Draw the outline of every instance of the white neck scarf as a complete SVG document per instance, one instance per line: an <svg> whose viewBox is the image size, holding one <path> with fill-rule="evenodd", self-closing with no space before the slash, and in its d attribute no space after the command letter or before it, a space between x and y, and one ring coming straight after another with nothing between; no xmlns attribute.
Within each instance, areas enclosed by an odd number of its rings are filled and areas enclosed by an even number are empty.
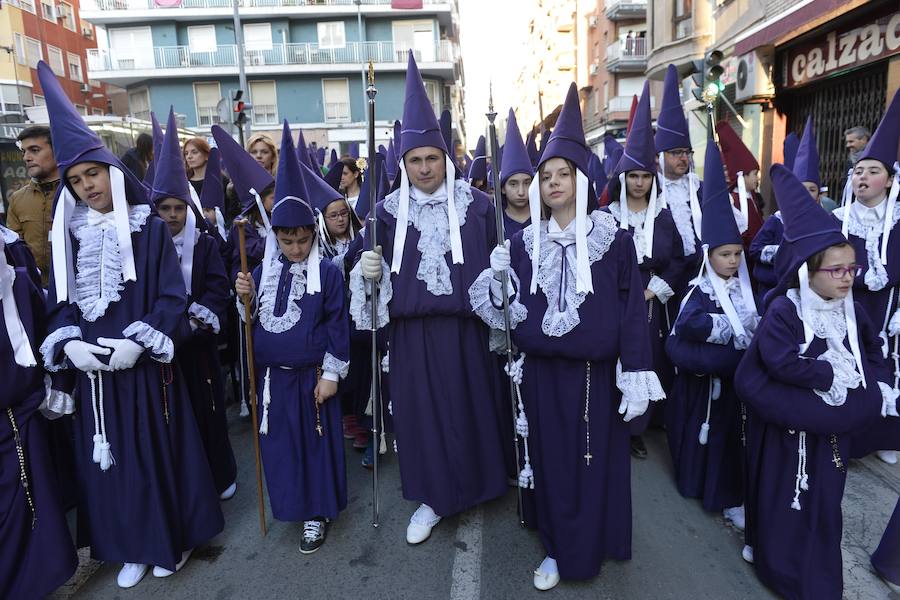
<svg viewBox="0 0 900 600"><path fill-rule="evenodd" d="M7 263L5 252L5 244L0 237L0 301L2 301L2 311L8 338L13 349L15 363L23 367L36 367L36 362L32 348L19 314L13 291L13 286L16 276L14 267Z"/></svg>
<svg viewBox="0 0 900 600"><path fill-rule="evenodd" d="M898 196L900 196L900 165L896 161L893 166L893 177L891 186L887 197L887 201L885 213L883 220L883 229L881 238L880 259L882 265L887 266L888 258L887 249L891 231L893 226L893 218ZM848 174L848 182L845 187L843 199L846 199L850 189L850 195L849 202L846 206L842 226L842 233L847 237L850 217L850 211L853 202L852 187Z"/></svg>

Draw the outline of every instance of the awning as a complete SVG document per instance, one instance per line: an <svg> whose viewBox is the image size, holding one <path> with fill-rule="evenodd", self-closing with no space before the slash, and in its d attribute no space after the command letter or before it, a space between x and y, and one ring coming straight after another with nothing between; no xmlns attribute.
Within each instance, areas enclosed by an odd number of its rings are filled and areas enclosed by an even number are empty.
<svg viewBox="0 0 900 600"><path fill-rule="evenodd" d="M841 15L849 12L861 6L872 3L865 0L807 0L797 8L780 16L774 20L768 21L753 29L735 44L734 54L739 56L751 51L756 48L769 45L778 45L803 34Z"/></svg>

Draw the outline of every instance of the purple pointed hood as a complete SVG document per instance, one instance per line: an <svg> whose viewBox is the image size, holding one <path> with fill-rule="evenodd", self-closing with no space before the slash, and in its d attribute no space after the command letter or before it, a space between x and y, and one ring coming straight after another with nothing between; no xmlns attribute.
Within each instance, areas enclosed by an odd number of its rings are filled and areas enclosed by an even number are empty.
<svg viewBox="0 0 900 600"><path fill-rule="evenodd" d="M444 142L438 122L427 94L411 49L408 53L408 62L400 143L400 159L410 150L422 147L435 147L443 150L445 154L449 155L449 150Z"/></svg>
<svg viewBox="0 0 900 600"><path fill-rule="evenodd" d="M807 120L796 156L792 171L801 182L810 182L815 183L817 187L821 187L819 168L819 157L812 116L810 115Z"/></svg>
<svg viewBox="0 0 900 600"><path fill-rule="evenodd" d="M532 129L528 134L525 144L528 155L533 169L536 169L539 162L539 155L535 139L535 133Z"/></svg>
<svg viewBox="0 0 900 600"><path fill-rule="evenodd" d="M310 153L305 141L305 139L302 130L298 129L298 139L296 149L296 156L300 163L305 165L313 171L313 165L310 158ZM279 156L283 156L281 153Z"/></svg>
<svg viewBox="0 0 900 600"><path fill-rule="evenodd" d="M221 127L215 125L210 129L220 151L222 159L244 211L256 206L255 197L250 190L254 190L261 195L265 189L275 183L272 175L260 165Z"/></svg>
<svg viewBox="0 0 900 600"><path fill-rule="evenodd" d="M710 137L707 141L704 168L704 191L702 201L702 212L701 231L702 243L708 245L710 249L729 244L742 244L742 239L735 218L728 186L725 176L720 151L714 140Z"/></svg>
<svg viewBox="0 0 900 600"><path fill-rule="evenodd" d="M657 128L655 136L655 149L657 153L678 148L691 148L691 144L688 126L681 100L680 87L680 82L677 70L674 65L669 64L665 75L661 108L657 120Z"/></svg>
<svg viewBox="0 0 900 600"><path fill-rule="evenodd" d="M308 200L313 208L324 214L329 204L337 200L343 200L344 196L321 177L313 177L314 172L304 165L301 165L306 183L308 195Z"/></svg>
<svg viewBox="0 0 900 600"><path fill-rule="evenodd" d="M452 116L449 110L445 109L441 112L439 123L442 136L446 146L448 153L452 155L453 146L452 141Z"/></svg>
<svg viewBox="0 0 900 600"><path fill-rule="evenodd" d="M325 175L323 179L330 187L339 192L340 188L340 184L343 172L344 165L342 161L337 161Z"/></svg>
<svg viewBox="0 0 900 600"><path fill-rule="evenodd" d="M385 159L385 172L388 178L392 181L396 178L399 162L396 154L394 141L393 139L389 141L387 153Z"/></svg>
<svg viewBox="0 0 900 600"><path fill-rule="evenodd" d="M624 153L624 146L615 139L615 137L610 134L606 134L603 141L605 158L603 162L605 171L607 176L611 176L616 166Z"/></svg>
<svg viewBox="0 0 900 600"><path fill-rule="evenodd" d="M360 157L360 143L357 141L351 141L349 145L349 150L348 152L349 156L355 160Z"/></svg>
<svg viewBox="0 0 900 600"><path fill-rule="evenodd" d="M207 163L203 186L200 196L200 204L205 209L212 209L217 208L224 214L225 210L224 199L224 194L221 165L221 154L217 147L211 148Z"/></svg>
<svg viewBox="0 0 900 600"><path fill-rule="evenodd" d="M316 148L316 161L319 167L324 167L324 163L326 155L325 148Z"/></svg>
<svg viewBox="0 0 900 600"><path fill-rule="evenodd" d="M540 159L541 164L551 158L558 157L568 159L586 176L588 172L588 151L585 139L577 88L574 82L570 84L564 103Z"/></svg>
<svg viewBox="0 0 900 600"><path fill-rule="evenodd" d="M329 160L327 167L327 170L329 170L339 161L336 149L331 149L330 153Z"/></svg>
<svg viewBox="0 0 900 600"><path fill-rule="evenodd" d="M307 179L304 175L304 170L296 158L297 154L287 119L283 123L283 129L279 162L275 182L274 206L272 211L271 222L272 227L295 227L315 225L316 221L309 198L307 187ZM290 200L282 201L291 197L300 199L300 202ZM312 170L307 167L307 173L312 174ZM310 181L320 178L307 177Z"/></svg>
<svg viewBox="0 0 900 600"><path fill-rule="evenodd" d="M487 176L487 168L486 141L483 135L479 137L472 159L470 163L467 178L469 182L477 180L486 180Z"/></svg>
<svg viewBox="0 0 900 600"><path fill-rule="evenodd" d="M800 143L800 139L794 131L787 134L783 143L783 157L784 155L783 164L789 169L793 169Z"/></svg>
<svg viewBox="0 0 900 600"><path fill-rule="evenodd" d="M898 158L898 144L900 144L900 89L898 89L875 131L858 160L873 159L879 160L888 167L889 172L893 172L893 167Z"/></svg>
<svg viewBox="0 0 900 600"><path fill-rule="evenodd" d="M614 171L614 176L631 171L644 171L652 173L656 173L656 155L651 120L649 82L645 81L642 93L636 109L632 126L627 136L623 154Z"/></svg>
<svg viewBox="0 0 900 600"><path fill-rule="evenodd" d="M602 194L608 183L608 179L601 160L596 154L591 153L589 157L588 166L588 176L594 189L595 195L599 198Z"/></svg>
<svg viewBox="0 0 900 600"><path fill-rule="evenodd" d="M164 133L155 114L152 110L150 114L151 120L153 147L153 153L154 159L150 161L144 176L143 182L148 188L152 186L155 172L155 160L159 155L163 142Z"/></svg>
<svg viewBox="0 0 900 600"><path fill-rule="evenodd" d="M516 174L526 174L532 177L534 172L524 143L521 137L514 111L510 108L508 117L504 147L504 151L501 156L500 183L502 187L510 177Z"/></svg>
<svg viewBox="0 0 900 600"><path fill-rule="evenodd" d="M158 159L150 198L154 205L167 198L175 198L184 202L190 207L193 205L182 152L178 137L178 132L174 112L174 108L170 107L165 135Z"/></svg>

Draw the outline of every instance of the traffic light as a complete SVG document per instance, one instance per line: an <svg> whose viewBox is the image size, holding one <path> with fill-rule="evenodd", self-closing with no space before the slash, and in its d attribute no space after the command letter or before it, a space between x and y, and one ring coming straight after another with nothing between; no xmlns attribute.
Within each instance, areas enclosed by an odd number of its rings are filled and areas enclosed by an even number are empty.
<svg viewBox="0 0 900 600"><path fill-rule="evenodd" d="M241 128L245 124L248 118L246 112L253 107L248 103L246 103L242 100L243 90L237 89L232 94L234 118L233 123Z"/></svg>
<svg viewBox="0 0 900 600"><path fill-rule="evenodd" d="M692 79L695 86L691 89L695 98L707 104L713 104L724 89L724 84L720 81L724 70L720 63L724 56L720 50L710 50L705 53L704 59L692 61Z"/></svg>

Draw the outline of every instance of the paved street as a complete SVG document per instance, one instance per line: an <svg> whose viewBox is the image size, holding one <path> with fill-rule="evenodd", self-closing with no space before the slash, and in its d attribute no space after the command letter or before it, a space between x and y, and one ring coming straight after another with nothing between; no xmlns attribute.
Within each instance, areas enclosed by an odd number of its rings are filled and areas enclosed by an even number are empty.
<svg viewBox="0 0 900 600"><path fill-rule="evenodd" d="M396 458L390 455L382 474L382 527L371 527L371 476L358 465L360 455L348 447L349 507L330 528L327 542L318 553L306 557L298 552L300 525L269 521L269 535L263 539L259 534L249 425L239 420L232 406L231 433L239 464L239 488L235 497L224 504L226 530L195 554L182 571L167 579L146 578L134 590L121 590L114 583L119 564L101 565L85 560L77 580L56 594L55 598L97 599L128 598L202 599L337 598L477 598L494 599L539 597L531 582L531 572L544 557L536 534L519 528L515 515L515 495L512 489L504 498L442 522L423 546L409 547L405 542L405 527L415 505L402 500ZM608 562L600 576L590 582L563 582L552 594L566 598L743 599L772 599L740 556L743 536L723 524L721 516L704 513L697 502L681 499L672 483L663 433L653 431L647 440L651 459L633 462L633 560L624 563ZM845 599L852 600L895 598L869 568L868 553L875 547L900 491L900 467L890 467L872 458L852 464L845 502Z"/></svg>

